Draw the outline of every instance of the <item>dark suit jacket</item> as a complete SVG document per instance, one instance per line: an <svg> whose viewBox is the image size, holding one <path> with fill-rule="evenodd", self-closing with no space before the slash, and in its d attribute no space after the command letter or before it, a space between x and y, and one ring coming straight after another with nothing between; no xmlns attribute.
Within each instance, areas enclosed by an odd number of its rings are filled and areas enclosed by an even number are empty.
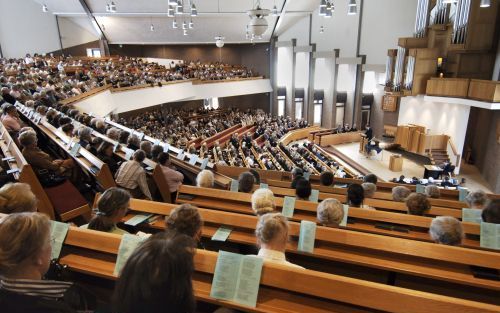
<svg viewBox="0 0 500 313"><path fill-rule="evenodd" d="M366 130L365 133L367 139L370 140L373 138L373 131L371 127L370 129Z"/></svg>

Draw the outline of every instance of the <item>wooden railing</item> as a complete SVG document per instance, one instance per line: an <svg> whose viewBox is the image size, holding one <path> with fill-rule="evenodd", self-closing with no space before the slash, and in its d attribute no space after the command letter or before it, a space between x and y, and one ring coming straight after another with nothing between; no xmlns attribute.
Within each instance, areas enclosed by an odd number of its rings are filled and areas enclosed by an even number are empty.
<svg viewBox="0 0 500 313"><path fill-rule="evenodd" d="M500 102L500 81L494 81L471 79L468 92L468 98L481 101L496 102Z"/></svg>
<svg viewBox="0 0 500 313"><path fill-rule="evenodd" d="M494 81L473 79L455 78L432 78L427 81L427 85L426 94L432 96L452 97L474 99L474 100L490 102L500 102L500 81Z"/></svg>
<svg viewBox="0 0 500 313"><path fill-rule="evenodd" d="M108 84L103 86L95 88L87 92L80 94L80 95L65 99L60 101L61 104L65 104L65 105L74 103L76 102L95 95L104 91L112 88L112 86Z"/></svg>

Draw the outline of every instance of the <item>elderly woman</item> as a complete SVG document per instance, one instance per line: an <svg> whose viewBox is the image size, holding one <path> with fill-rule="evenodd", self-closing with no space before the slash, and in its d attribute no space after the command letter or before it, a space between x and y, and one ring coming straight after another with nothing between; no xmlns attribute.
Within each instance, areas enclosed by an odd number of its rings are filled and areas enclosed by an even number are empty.
<svg viewBox="0 0 500 313"><path fill-rule="evenodd" d="M18 115L17 110L15 106L10 104L8 104L3 107L4 112L3 110L4 115L1 117L1 121L9 132L16 132L20 130L20 129L23 125Z"/></svg>
<svg viewBox="0 0 500 313"><path fill-rule="evenodd" d="M436 198L434 199L440 198L440 192L439 188L435 185L428 185L426 186L425 187L425 195L426 195L430 198Z"/></svg>
<svg viewBox="0 0 500 313"><path fill-rule="evenodd" d="M140 142L140 149L144 151L146 153L146 157L150 159L152 158L152 143L149 141L148 141L145 140Z"/></svg>
<svg viewBox="0 0 500 313"><path fill-rule="evenodd" d="M394 201L400 202L404 202L411 192L411 190L406 187L402 186L397 186L392 188L392 197Z"/></svg>
<svg viewBox="0 0 500 313"><path fill-rule="evenodd" d="M54 160L47 154L37 147L37 137L35 131L29 131L22 132L19 136L19 141L23 148L22 153L25 158L30 165L38 172L43 170L47 170L53 172L57 174L64 174L68 172L68 170L74 167L74 162L70 159L62 160L58 159Z"/></svg>
<svg viewBox="0 0 500 313"><path fill-rule="evenodd" d="M92 129L89 127L82 126L84 127L80 127L77 131L77 135L79 139L79 142L80 146L87 149L91 143L92 141Z"/></svg>
<svg viewBox="0 0 500 313"><path fill-rule="evenodd" d="M166 219L166 224L169 230L174 231L178 233L186 235L192 238L197 242L201 240L203 221L197 207L189 204L182 204L174 209Z"/></svg>
<svg viewBox="0 0 500 313"><path fill-rule="evenodd" d="M275 212L275 202L274 195L272 191L266 188L260 188L255 191L252 195L251 199L252 209L257 216L263 215L267 213Z"/></svg>
<svg viewBox="0 0 500 313"><path fill-rule="evenodd" d="M433 241L439 244L449 245L456 246L460 245L463 239L464 235L463 229L460 221L453 217L449 216L438 216L432 220L429 230L429 234Z"/></svg>
<svg viewBox="0 0 500 313"><path fill-rule="evenodd" d="M417 215L422 216L427 213L430 209L431 207L430 203L425 194L416 193L412 193L407 197L406 201L406 205L408 209L408 214L413 215Z"/></svg>
<svg viewBox="0 0 500 313"><path fill-rule="evenodd" d="M489 200L485 192L481 190L477 190L479 191L474 191L469 193L465 198L465 201L469 207L469 208L480 209L484 209L488 203Z"/></svg>
<svg viewBox="0 0 500 313"><path fill-rule="evenodd" d="M19 213L8 215L0 220L0 275L1 279L0 290L0 300L2 312L28 312L47 313L51 312L66 313L72 313L77 311L70 307L65 296L70 290L74 290L74 286L70 282L42 280L49 268L51 256L52 245L50 220L45 214L33 213Z"/></svg>
<svg viewBox="0 0 500 313"><path fill-rule="evenodd" d="M267 261L275 263L282 264L298 268L303 268L287 261L285 255L286 246L288 239L288 232L289 228L287 219L280 213L268 213L260 217L255 231L259 248L258 256Z"/></svg>
<svg viewBox="0 0 500 313"><path fill-rule="evenodd" d="M489 223L500 224L500 199L497 199L490 201L482 213L482 217L483 221Z"/></svg>
<svg viewBox="0 0 500 313"><path fill-rule="evenodd" d="M128 232L121 229L115 225L120 222L126 214L130 205L130 194L125 190L120 188L112 187L105 191L99 199L97 205L97 209L93 217L88 224L82 225L81 228L86 228L106 232L118 234L124 234Z"/></svg>
<svg viewBox="0 0 500 313"><path fill-rule="evenodd" d="M364 191L364 194L365 198L373 198L377 189L376 185L374 183L366 182L365 182L361 184L361 185Z"/></svg>
<svg viewBox="0 0 500 313"><path fill-rule="evenodd" d="M214 176L212 172L208 170L203 170L197 175L196 179L196 183L198 187L211 188L215 187L214 186Z"/></svg>
<svg viewBox="0 0 500 313"><path fill-rule="evenodd" d="M327 198L320 203L317 208L317 220L321 225L329 227L338 227L342 221L344 217L344 212L342 203L336 199L332 198Z"/></svg>
<svg viewBox="0 0 500 313"><path fill-rule="evenodd" d="M31 212L35 212L37 208L37 200L31 189L30 185L23 183L8 183L0 188L0 213L11 214L9 213Z"/></svg>

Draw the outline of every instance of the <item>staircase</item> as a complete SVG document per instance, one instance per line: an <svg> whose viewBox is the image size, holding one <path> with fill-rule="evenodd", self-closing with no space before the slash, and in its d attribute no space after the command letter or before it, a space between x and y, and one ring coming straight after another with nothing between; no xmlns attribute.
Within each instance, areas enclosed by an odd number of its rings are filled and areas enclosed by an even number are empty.
<svg viewBox="0 0 500 313"><path fill-rule="evenodd" d="M438 149L431 149L429 153L429 157L431 161L431 164L435 165L439 165L446 161L448 162L451 160L450 159L446 150Z"/></svg>

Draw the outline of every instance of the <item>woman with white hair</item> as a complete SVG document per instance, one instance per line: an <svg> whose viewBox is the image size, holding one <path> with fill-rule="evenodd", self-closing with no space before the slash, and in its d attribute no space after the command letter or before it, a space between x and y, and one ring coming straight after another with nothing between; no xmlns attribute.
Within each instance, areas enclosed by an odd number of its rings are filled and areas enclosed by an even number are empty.
<svg viewBox="0 0 500 313"><path fill-rule="evenodd" d="M328 198L323 200L317 207L317 220L321 225L329 227L338 227L342 221L344 217L344 212L342 203L336 199L332 198Z"/></svg>
<svg viewBox="0 0 500 313"><path fill-rule="evenodd" d="M462 227L461 222L455 218L450 216L438 216L432 220L429 230L429 234L433 241L439 244L449 245L456 246L460 245L463 239L464 235Z"/></svg>
<svg viewBox="0 0 500 313"><path fill-rule="evenodd" d="M208 170L203 170L197 175L196 180L197 187L212 188L214 187L214 176L212 172Z"/></svg>
<svg viewBox="0 0 500 313"><path fill-rule="evenodd" d="M361 185L364 191L364 194L365 198L373 198L377 189L376 185L372 183L368 182L365 182L361 184Z"/></svg>
<svg viewBox="0 0 500 313"><path fill-rule="evenodd" d="M435 185L426 185L424 191L425 189L425 194L430 198L440 198L440 192L439 188Z"/></svg>
<svg viewBox="0 0 500 313"><path fill-rule="evenodd" d="M251 200L252 205L252 209L257 216L263 215L267 213L275 212L275 201L273 192L269 189L265 188L260 188L255 191L252 195Z"/></svg>
<svg viewBox="0 0 500 313"><path fill-rule="evenodd" d="M469 207L469 208L480 209L484 209L487 205L489 201L489 200L485 192L481 190L471 192L465 197L465 201Z"/></svg>
<svg viewBox="0 0 500 313"><path fill-rule="evenodd" d="M404 202L409 195L411 194L411 190L406 187L402 186L397 186L392 188L392 197L394 201L400 202Z"/></svg>

